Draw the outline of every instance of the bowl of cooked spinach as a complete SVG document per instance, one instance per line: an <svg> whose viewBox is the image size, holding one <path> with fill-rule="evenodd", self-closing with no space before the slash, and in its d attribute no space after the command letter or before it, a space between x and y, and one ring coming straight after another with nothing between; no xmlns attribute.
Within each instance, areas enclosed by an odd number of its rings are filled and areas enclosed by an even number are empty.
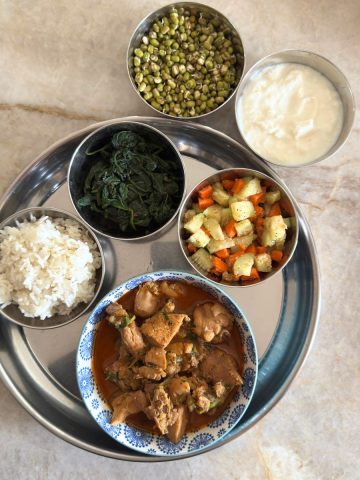
<svg viewBox="0 0 360 480"><path fill-rule="evenodd" d="M175 217L178 211L185 192L185 179L184 168L180 154L172 142L157 129L138 122L119 121L98 129L85 138L75 151L71 160L68 172L68 183L71 200L78 213L91 228L99 233L113 238L127 240L142 239L166 229Z"/></svg>

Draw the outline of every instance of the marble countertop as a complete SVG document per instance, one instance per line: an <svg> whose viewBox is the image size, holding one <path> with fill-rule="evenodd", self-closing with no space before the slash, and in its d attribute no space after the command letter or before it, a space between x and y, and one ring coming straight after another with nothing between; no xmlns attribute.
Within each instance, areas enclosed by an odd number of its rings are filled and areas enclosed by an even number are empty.
<svg viewBox="0 0 360 480"><path fill-rule="evenodd" d="M187 460L162 464L135 464L98 457L66 443L43 428L20 406L0 381L0 479L45 479L126 478L130 480L145 477L149 479L239 479L243 480L342 479L359 479L360 460L355 451L359 441L359 413L360 377L359 356L360 324L357 318L360 307L358 272L360 268L359 215L356 209L360 201L360 124L357 116L352 134L344 147L333 158L313 166L294 169L277 168L301 205L310 223L317 247L322 275L323 302L318 334L307 362L284 397L268 415L242 437L215 451ZM64 135L97 121L128 115L152 115L151 111L137 97L129 83L125 67L125 54L130 34L144 15L167 2L138 0L55 0L2 0L0 10L1 41L0 46L0 193L4 192L16 175L44 149ZM360 98L360 66L359 62L360 28L360 5L358 1L313 0L243 0L239 3L223 0L206 1L227 15L241 32L247 55L247 68L263 56L280 49L297 48L313 50L327 57L340 67L348 78L356 96ZM231 103L220 114L211 116L205 123L239 139Z"/></svg>

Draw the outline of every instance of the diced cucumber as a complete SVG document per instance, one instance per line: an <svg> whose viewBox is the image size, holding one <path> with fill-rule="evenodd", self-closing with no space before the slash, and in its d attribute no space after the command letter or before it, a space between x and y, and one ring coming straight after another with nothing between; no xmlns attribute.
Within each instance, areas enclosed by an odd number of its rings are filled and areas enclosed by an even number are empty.
<svg viewBox="0 0 360 480"><path fill-rule="evenodd" d="M209 243L207 244L207 248L208 250L211 254L216 252L225 248L230 248L234 246L235 244L234 240L230 238L226 238L223 240L217 240L211 239Z"/></svg>
<svg viewBox="0 0 360 480"><path fill-rule="evenodd" d="M206 246L210 242L210 238L202 229L199 230L189 237L188 241L198 248L202 248Z"/></svg>
<svg viewBox="0 0 360 480"><path fill-rule="evenodd" d="M281 195L280 191L276 190L274 191L270 191L265 194L265 203L267 203L271 205L276 202L280 200L281 196Z"/></svg>
<svg viewBox="0 0 360 480"><path fill-rule="evenodd" d="M220 205L226 207L228 206L229 202L230 195L224 190L222 190L218 189L218 190L213 191L212 197L214 201L218 203Z"/></svg>
<svg viewBox="0 0 360 480"><path fill-rule="evenodd" d="M208 272L211 270L212 266L212 258L210 254L203 248L200 248L190 257L194 264L196 265L205 271Z"/></svg>
<svg viewBox="0 0 360 480"><path fill-rule="evenodd" d="M250 234L239 237L235 237L234 239L235 245L241 245L245 247L247 247L251 245L253 243L257 236L252 233L250 233Z"/></svg>
<svg viewBox="0 0 360 480"><path fill-rule="evenodd" d="M271 272L272 268L272 263L271 256L267 253L263 253L255 256L255 265L256 267L259 272Z"/></svg>
<svg viewBox="0 0 360 480"><path fill-rule="evenodd" d="M237 236L240 236L247 235L253 232L253 226L250 220L246 219L240 221L235 224L235 228L237 233Z"/></svg>
<svg viewBox="0 0 360 480"><path fill-rule="evenodd" d="M222 208L221 216L221 220L220 223L223 228L229 221L233 219L232 215L231 210L230 208Z"/></svg>
<svg viewBox="0 0 360 480"><path fill-rule="evenodd" d="M249 201L245 200L243 201L235 202L231 204L231 210L234 220L239 221L246 219L253 216L255 213L253 204Z"/></svg>
<svg viewBox="0 0 360 480"><path fill-rule="evenodd" d="M224 240L224 234L220 225L214 218L205 218L204 223L205 228L208 230L212 238L216 240Z"/></svg>
<svg viewBox="0 0 360 480"><path fill-rule="evenodd" d="M197 232L201 227L203 224L204 219L204 215L203 213L199 213L194 216L188 221L184 224L184 228L190 232L193 233Z"/></svg>
<svg viewBox="0 0 360 480"><path fill-rule="evenodd" d="M213 218L218 222L220 223L221 220L221 216L223 208L222 206L214 204L203 211L204 215L208 218Z"/></svg>
<svg viewBox="0 0 360 480"><path fill-rule="evenodd" d="M251 275L251 270L254 264L254 256L251 254L245 253L245 254L236 259L236 260L233 267L233 271L235 275L240 276L242 275L249 276Z"/></svg>
<svg viewBox="0 0 360 480"><path fill-rule="evenodd" d="M262 192L260 181L258 178L252 178L247 182L246 182L244 186L237 195L238 199L240 200L244 200L250 196Z"/></svg>
<svg viewBox="0 0 360 480"><path fill-rule="evenodd" d="M264 230L261 241L263 246L274 246L276 242L284 241L286 237L286 232L287 226L284 221L283 217L280 214L275 216L265 218L264 226Z"/></svg>

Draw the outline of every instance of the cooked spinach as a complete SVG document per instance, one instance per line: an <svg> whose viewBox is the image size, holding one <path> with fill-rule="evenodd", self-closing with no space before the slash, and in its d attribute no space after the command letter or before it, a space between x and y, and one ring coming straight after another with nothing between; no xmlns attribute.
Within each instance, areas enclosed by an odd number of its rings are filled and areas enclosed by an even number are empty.
<svg viewBox="0 0 360 480"><path fill-rule="evenodd" d="M86 176L82 190L83 196L77 200L77 208L85 208L102 215L106 219L115 223L122 232L132 232L154 228L167 222L177 209L182 195L183 177L178 162L172 159L163 158L165 151L162 146L148 141L142 136L134 132L128 131L121 131L114 134L107 143L93 150L86 151L86 155L93 157L93 164Z"/></svg>

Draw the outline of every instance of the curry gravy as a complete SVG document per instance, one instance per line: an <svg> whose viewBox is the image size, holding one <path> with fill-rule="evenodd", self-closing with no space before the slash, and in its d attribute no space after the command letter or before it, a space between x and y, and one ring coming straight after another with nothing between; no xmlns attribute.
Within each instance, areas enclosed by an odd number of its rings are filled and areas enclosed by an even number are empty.
<svg viewBox="0 0 360 480"><path fill-rule="evenodd" d="M93 359L92 366L96 383L104 399L110 404L111 400L119 391L116 384L106 379L104 372L117 358L120 344L120 334L104 317L100 323L95 336L93 351ZM217 300L209 293L195 286L186 284L181 282L186 294L178 298L174 299L175 305L175 313L185 313L191 316L194 309L197 305L209 302L217 303ZM230 403L237 390L235 387L228 395L227 399L222 405L215 409L213 414L199 414L195 412L190 413L189 421L186 432L197 430L207 425L220 416ZM216 345L216 347L225 351L233 356L237 362L240 375L243 375L243 359L244 353L239 328L235 322L230 338L226 342ZM127 417L126 423L146 431L159 434L154 422L146 417L144 412ZM127 311L132 312L134 309L134 300L138 289L136 288L119 298L118 301ZM178 337L175 337L172 342L180 341ZM138 325L143 322L137 319ZM186 371L180 375L186 376Z"/></svg>

